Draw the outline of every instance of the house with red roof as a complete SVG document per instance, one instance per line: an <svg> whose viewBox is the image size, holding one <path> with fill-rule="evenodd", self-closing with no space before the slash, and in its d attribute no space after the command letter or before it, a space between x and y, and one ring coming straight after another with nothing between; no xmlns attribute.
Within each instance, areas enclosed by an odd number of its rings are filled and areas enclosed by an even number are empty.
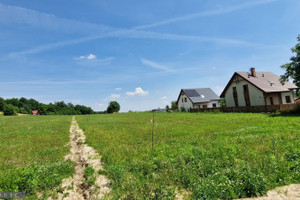
<svg viewBox="0 0 300 200"><path fill-rule="evenodd" d="M38 113L39 115L38 110L32 110L32 114L34 115L38 115Z"/></svg>
<svg viewBox="0 0 300 200"><path fill-rule="evenodd" d="M288 104L294 104L293 90L297 89L298 87L292 83L288 82L280 83L280 77L271 72L256 72L255 68L251 68L250 72L235 72L221 94L221 97L225 99L226 103L226 107L234 107L257 106L273 105Z"/></svg>

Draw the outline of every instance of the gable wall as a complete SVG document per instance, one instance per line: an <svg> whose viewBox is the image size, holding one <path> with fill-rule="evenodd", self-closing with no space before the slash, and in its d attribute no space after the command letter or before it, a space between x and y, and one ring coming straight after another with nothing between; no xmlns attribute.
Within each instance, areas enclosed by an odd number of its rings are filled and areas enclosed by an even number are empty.
<svg viewBox="0 0 300 200"><path fill-rule="evenodd" d="M250 100L251 106L254 106L265 105L264 95L263 92L247 81L245 80L241 77L237 75L233 80L231 84L228 88L225 94L226 106L227 107L235 107L235 104L233 96L233 87L236 87L238 95L238 98L239 106L246 106L245 99L244 101L243 85L248 85L249 91Z"/></svg>
<svg viewBox="0 0 300 200"><path fill-rule="evenodd" d="M183 93L182 92L179 98L178 105L178 109L180 113L181 111L181 107L183 107L187 110L185 111L189 111L190 108L193 108L193 105L189 98ZM185 98L187 98L187 102L185 102Z"/></svg>

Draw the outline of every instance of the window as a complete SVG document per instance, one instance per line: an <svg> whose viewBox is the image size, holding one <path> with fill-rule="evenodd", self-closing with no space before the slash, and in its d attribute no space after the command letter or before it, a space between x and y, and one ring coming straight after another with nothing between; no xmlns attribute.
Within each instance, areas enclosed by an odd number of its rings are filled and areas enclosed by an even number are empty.
<svg viewBox="0 0 300 200"><path fill-rule="evenodd" d="M217 107L216 103L213 103L213 108L216 108Z"/></svg>
<svg viewBox="0 0 300 200"><path fill-rule="evenodd" d="M187 98L185 96L185 102L187 102Z"/></svg>
<svg viewBox="0 0 300 200"><path fill-rule="evenodd" d="M274 97L270 97L270 105L274 105L273 98Z"/></svg>
<svg viewBox="0 0 300 200"><path fill-rule="evenodd" d="M286 102L287 103L291 103L291 99L290 96L285 96Z"/></svg>
<svg viewBox="0 0 300 200"><path fill-rule="evenodd" d="M183 102L183 97L182 99L182 104Z"/></svg>

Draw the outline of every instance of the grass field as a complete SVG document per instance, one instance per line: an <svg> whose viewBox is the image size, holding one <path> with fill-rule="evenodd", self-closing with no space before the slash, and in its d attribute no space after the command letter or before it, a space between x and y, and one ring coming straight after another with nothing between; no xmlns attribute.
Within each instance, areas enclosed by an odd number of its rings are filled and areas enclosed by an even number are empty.
<svg viewBox="0 0 300 200"><path fill-rule="evenodd" d="M20 116L8 117L0 116L0 142L1 146L0 163L0 191L25 191L29 199L35 198L36 193L43 191L50 190L58 186L61 182L63 178L70 176L73 172L73 163L64 161L64 157L69 151L70 147L65 146L69 141L69 132L71 117L67 116Z"/></svg>
<svg viewBox="0 0 300 200"><path fill-rule="evenodd" d="M151 129L152 125L147 123L152 117L152 113L128 113L124 114L76 116L79 125L85 132L88 144L97 150L102 157L106 171L98 173L104 173L112 180L113 198L138 199L173 199L177 193L184 193L192 199L228 199L253 196L265 194L267 190L282 185L293 183L300 183L300 118L265 114L225 113L157 113L155 119L155 128L154 151L151 150Z"/></svg>
<svg viewBox="0 0 300 200"><path fill-rule="evenodd" d="M300 117L260 114L228 113L155 113L154 151L151 147L151 134L152 124L147 123L152 119L152 113L126 113L122 114L75 116L81 128L85 131L87 144L96 149L101 156L106 170L98 173L107 175L112 181L112 199L172 199L179 194L184 194L185 198L198 199L229 199L261 195L271 188L292 183L300 183ZM44 193L58 187L63 179L71 176L74 172L74 165L69 161L64 161L64 156L69 153L70 147L65 145L69 142L71 116L29 116L0 117L0 142L1 146L0 163L0 191L25 191L30 199L37 198L35 193L40 192Z"/></svg>

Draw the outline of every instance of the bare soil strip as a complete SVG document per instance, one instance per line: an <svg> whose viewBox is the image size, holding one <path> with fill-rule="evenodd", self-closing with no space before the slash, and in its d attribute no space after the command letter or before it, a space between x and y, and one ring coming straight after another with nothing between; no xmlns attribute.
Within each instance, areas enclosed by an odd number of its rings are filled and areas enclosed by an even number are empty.
<svg viewBox="0 0 300 200"><path fill-rule="evenodd" d="M270 190L265 196L261 197L252 198L238 199L241 200L299 200L300 198L300 184L291 184L291 185L275 188L274 190Z"/></svg>
<svg viewBox="0 0 300 200"><path fill-rule="evenodd" d="M65 159L70 159L74 163L75 167L75 173L73 176L63 180L61 187L63 192L58 194L58 200L69 200L100 199L102 198L111 191L110 184L109 180L104 176L99 174L98 172L103 169L100 155L92 148L85 144L85 136L83 130L80 129L74 117L73 117L70 129L70 141L69 145L71 146L70 154L65 157ZM95 184L91 185L89 184L84 176L84 174L86 167L90 167L94 169Z"/></svg>

